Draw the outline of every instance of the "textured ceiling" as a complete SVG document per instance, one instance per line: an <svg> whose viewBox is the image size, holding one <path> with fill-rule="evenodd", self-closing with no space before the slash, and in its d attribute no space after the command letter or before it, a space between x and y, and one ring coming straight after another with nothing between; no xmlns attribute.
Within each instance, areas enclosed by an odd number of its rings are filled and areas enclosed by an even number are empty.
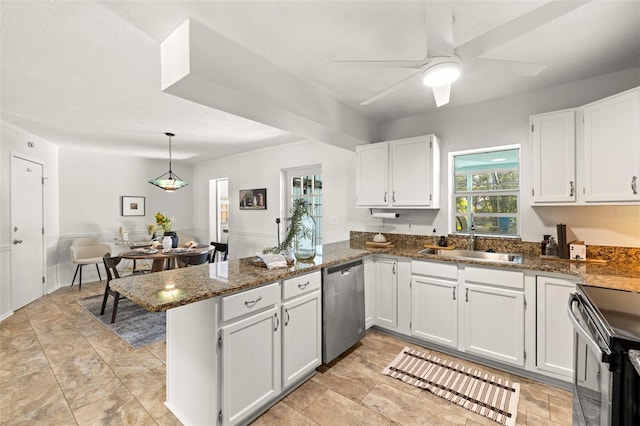
<svg viewBox="0 0 640 426"><path fill-rule="evenodd" d="M357 112L381 122L435 110L432 94L424 86L410 85L365 107L358 104L408 75L407 70L352 66L334 61L356 59L422 59L426 54L424 13L435 2L363 1L274 1L266 2L232 1L120 1L116 2L46 1L2 1L1 7L1 103L3 120L60 145L113 150L151 158L166 158L167 146L164 131L175 132L174 157L194 161L228 155L300 139L296 135L163 93L160 89L160 45L185 19L192 18L354 108ZM640 65L640 2L593 1L487 53L486 58L546 64L546 69L536 77L520 77L510 65L494 61L475 61L472 70L454 83L449 108L545 87ZM546 2L527 1L448 2L454 16L453 36L456 47L537 7Z"/></svg>

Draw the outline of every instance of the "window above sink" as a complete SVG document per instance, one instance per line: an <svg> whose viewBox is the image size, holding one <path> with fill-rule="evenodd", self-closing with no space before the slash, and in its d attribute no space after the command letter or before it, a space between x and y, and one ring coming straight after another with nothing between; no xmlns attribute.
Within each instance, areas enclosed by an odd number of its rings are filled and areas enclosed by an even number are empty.
<svg viewBox="0 0 640 426"><path fill-rule="evenodd" d="M449 153L449 162L452 173L450 179L451 197L450 201L451 209L451 232L459 234L469 234L472 221L472 212L474 213L475 235L504 236L519 237L520 231L519 209L520 199L520 145L507 146Z"/></svg>

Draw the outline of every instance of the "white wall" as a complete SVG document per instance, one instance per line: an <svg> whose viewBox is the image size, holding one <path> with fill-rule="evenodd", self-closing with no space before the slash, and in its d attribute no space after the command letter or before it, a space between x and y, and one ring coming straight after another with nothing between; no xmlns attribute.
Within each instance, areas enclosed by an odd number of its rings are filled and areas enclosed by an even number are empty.
<svg viewBox="0 0 640 426"><path fill-rule="evenodd" d="M371 220L368 209L355 209L355 152L318 142L307 140L279 147L249 152L241 155L196 164L193 171L194 201L194 227L199 235L207 233L209 225L208 210L209 179L229 177L230 221L229 229L230 259L250 256L263 249L277 244L277 231L275 219L282 216L280 201L280 170L320 163L322 168L323 186L323 241L327 243L348 239L350 230L360 227ZM267 210L258 211L248 210L239 210L239 189L267 188ZM336 218L337 224L330 224L330 217Z"/></svg>
<svg viewBox="0 0 640 426"><path fill-rule="evenodd" d="M147 224L155 223L154 213L161 211L164 215L175 218L174 230L180 230L192 235L192 205L191 166L174 161L172 169L191 185L169 194L147 182L168 171L168 160L152 160L104 152L64 148L60 148L59 156L60 160L60 240L58 245L59 263L59 278L61 286L70 285L75 267L70 261L69 247L73 238L91 236L96 237L105 242L111 242L119 236L118 230L121 226L125 227L131 240L148 240ZM145 216L121 216L121 196L145 196ZM83 283L99 279L94 267L83 268Z"/></svg>
<svg viewBox="0 0 640 426"><path fill-rule="evenodd" d="M59 231L58 222L58 148L44 140L21 130L7 123L2 122L0 137L0 258L0 319L11 313L10 299L11 293L10 255L11 251L10 184L10 173L11 156L16 155L43 164L43 173L45 178L44 193L44 209L46 276L46 291L51 291L55 288L56 264L56 249ZM35 145L31 148L26 144L30 141Z"/></svg>
<svg viewBox="0 0 640 426"><path fill-rule="evenodd" d="M531 160L529 144L528 119L529 115L579 106L640 85L640 68L628 70L472 105L455 108L446 108L433 113L411 117L384 123L381 128L381 135L384 141L432 133L438 135L442 142L441 153L441 193L448 194L448 181L449 171L447 159L449 152L476 148L514 144L522 144L521 205L522 239L526 241L540 241L543 234L555 234L555 223L567 223L568 237L584 240L589 244L640 247L640 206L533 207L529 206L528 191L531 186ZM401 214L401 218L386 227L387 231L410 233L429 234L435 225L439 234L443 234L448 229L449 199L443 198L441 202L442 208L438 211L412 211ZM414 225L409 229L408 221L413 221Z"/></svg>

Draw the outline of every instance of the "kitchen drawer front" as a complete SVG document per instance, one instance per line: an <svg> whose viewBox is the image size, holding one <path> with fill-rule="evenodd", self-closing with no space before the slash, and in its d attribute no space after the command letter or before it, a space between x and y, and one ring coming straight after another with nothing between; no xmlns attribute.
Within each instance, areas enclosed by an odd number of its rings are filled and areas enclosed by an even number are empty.
<svg viewBox="0 0 640 426"><path fill-rule="evenodd" d="M417 275L432 276L432 277L452 279L456 280L458 276L458 266L456 263L448 262L440 262L418 261L411 261L411 275Z"/></svg>
<svg viewBox="0 0 640 426"><path fill-rule="evenodd" d="M221 307L222 321L228 321L248 314L257 312L274 305L280 302L280 283L274 283L268 285L249 290L236 294L228 296L222 298L221 303Z"/></svg>
<svg viewBox="0 0 640 426"><path fill-rule="evenodd" d="M320 270L315 272L311 273L288 279L283 281L283 301L321 288L321 274Z"/></svg>
<svg viewBox="0 0 640 426"><path fill-rule="evenodd" d="M523 290L524 288L524 275L522 271L498 269L494 268L488 268L469 266L465 266L464 273L464 279L466 282L470 282Z"/></svg>

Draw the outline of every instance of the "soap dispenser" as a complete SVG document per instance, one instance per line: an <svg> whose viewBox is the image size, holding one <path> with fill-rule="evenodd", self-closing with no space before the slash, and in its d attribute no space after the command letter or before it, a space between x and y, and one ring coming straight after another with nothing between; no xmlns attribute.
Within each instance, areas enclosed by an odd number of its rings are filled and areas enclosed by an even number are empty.
<svg viewBox="0 0 640 426"><path fill-rule="evenodd" d="M438 244L437 236L435 227L432 232L432 244L435 246L439 245Z"/></svg>

